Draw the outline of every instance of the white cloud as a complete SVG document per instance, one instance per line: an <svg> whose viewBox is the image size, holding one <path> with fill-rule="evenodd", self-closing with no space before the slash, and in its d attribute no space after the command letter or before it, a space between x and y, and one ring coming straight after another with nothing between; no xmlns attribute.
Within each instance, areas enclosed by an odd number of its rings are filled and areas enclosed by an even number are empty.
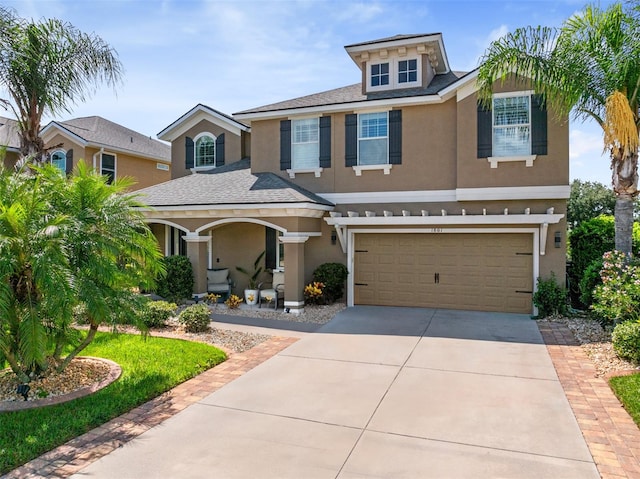
<svg viewBox="0 0 640 479"><path fill-rule="evenodd" d="M569 137L570 149L570 159L578 161L581 158L585 156L601 155L603 150L603 142L602 135L595 132L582 130L575 128L571 128Z"/></svg>
<svg viewBox="0 0 640 479"><path fill-rule="evenodd" d="M345 5L338 9L339 13L335 15L335 19L342 22L347 21L355 23L367 23L373 20L382 14L384 10L380 4L376 3L371 3L360 2L356 3L344 4Z"/></svg>
<svg viewBox="0 0 640 479"><path fill-rule="evenodd" d="M610 162L607 154L603 152L602 130L593 122L588 122L578 125L571 125L569 137L570 179L580 179L584 181L597 181L606 185L610 184L610 180L611 176L609 167Z"/></svg>

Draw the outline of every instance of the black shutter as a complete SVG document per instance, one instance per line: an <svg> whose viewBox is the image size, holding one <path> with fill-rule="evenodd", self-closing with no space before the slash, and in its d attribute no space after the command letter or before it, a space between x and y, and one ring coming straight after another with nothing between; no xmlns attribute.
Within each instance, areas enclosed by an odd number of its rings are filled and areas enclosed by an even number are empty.
<svg viewBox="0 0 640 479"><path fill-rule="evenodd" d="M191 137L185 137L185 165L186 169L194 168L194 143Z"/></svg>
<svg viewBox="0 0 640 479"><path fill-rule="evenodd" d="M265 257L265 268L272 270L276 268L277 231L274 229L266 227L265 232L266 232L265 239L265 248L266 252Z"/></svg>
<svg viewBox="0 0 640 479"><path fill-rule="evenodd" d="M402 110L391 110L389 113L389 164L393 164L398 165L402 163Z"/></svg>
<svg viewBox="0 0 640 479"><path fill-rule="evenodd" d="M280 170L286 170L291 168L291 120L282 120L280 124Z"/></svg>
<svg viewBox="0 0 640 479"><path fill-rule="evenodd" d="M66 166L65 173L68 175L72 173L73 169L73 149L69 149L66 153Z"/></svg>
<svg viewBox="0 0 640 479"><path fill-rule="evenodd" d="M216 167L224 166L225 162L225 134L221 134L216 138L215 143L215 161Z"/></svg>
<svg viewBox="0 0 640 479"><path fill-rule="evenodd" d="M491 110L485 107L479 101L477 108L477 158L486 158L492 156L492 137L493 131L492 118L492 114Z"/></svg>
<svg viewBox="0 0 640 479"><path fill-rule="evenodd" d="M532 155L547 155L547 112L545 103L542 95L532 95L531 100L531 121L532 129L531 133L532 137Z"/></svg>
<svg viewBox="0 0 640 479"><path fill-rule="evenodd" d="M319 166L322 168L331 168L331 116L324 116L319 118Z"/></svg>
<svg viewBox="0 0 640 479"><path fill-rule="evenodd" d="M345 117L345 166L349 167L357 165L357 121L358 123L357 114L347 114Z"/></svg>

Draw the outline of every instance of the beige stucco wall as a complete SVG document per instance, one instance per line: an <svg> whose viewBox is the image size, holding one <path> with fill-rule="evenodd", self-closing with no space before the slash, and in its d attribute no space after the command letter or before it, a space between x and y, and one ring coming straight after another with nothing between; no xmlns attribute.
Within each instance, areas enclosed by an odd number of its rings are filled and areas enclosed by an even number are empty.
<svg viewBox="0 0 640 479"><path fill-rule="evenodd" d="M130 189L135 190L143 188L167 181L171 178L171 164L168 171L157 169L157 164L161 162L137 156L131 154L127 154L105 148L103 152L116 155L116 173L117 177L129 176L134 179L135 183ZM100 152L99 148L84 147L81 145L70 140L61 134L57 134L48 141L45 145L46 148L52 148L51 152L60 149L67 151L73 148L73 166L75 167L79 161L84 161L88 166L93 167L94 155ZM100 158L97 154L95 168L100 168Z"/></svg>
<svg viewBox="0 0 640 479"><path fill-rule="evenodd" d="M174 140L171 145L172 171L172 178L178 178L192 173L185 166L185 138L188 137L194 139L198 134L207 132L217 137L225 133L225 165L239 160L246 156L247 145L250 140L245 136L244 138L207 120L202 120L196 125Z"/></svg>

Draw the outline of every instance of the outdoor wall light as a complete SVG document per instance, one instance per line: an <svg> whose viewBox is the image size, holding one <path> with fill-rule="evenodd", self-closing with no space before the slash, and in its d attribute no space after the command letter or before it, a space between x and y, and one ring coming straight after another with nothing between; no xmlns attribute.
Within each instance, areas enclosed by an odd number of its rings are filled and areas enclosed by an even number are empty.
<svg viewBox="0 0 640 479"><path fill-rule="evenodd" d="M335 230L332 230L331 235L331 243L332 245L336 245L337 239L337 234Z"/></svg>
<svg viewBox="0 0 640 479"><path fill-rule="evenodd" d="M554 244L555 248L560 248L561 246L561 232L556 230L554 240Z"/></svg>
<svg viewBox="0 0 640 479"><path fill-rule="evenodd" d="M27 401L28 399L28 393L30 390L30 386L27 384L21 384L17 386L17 394L23 396L24 400Z"/></svg>

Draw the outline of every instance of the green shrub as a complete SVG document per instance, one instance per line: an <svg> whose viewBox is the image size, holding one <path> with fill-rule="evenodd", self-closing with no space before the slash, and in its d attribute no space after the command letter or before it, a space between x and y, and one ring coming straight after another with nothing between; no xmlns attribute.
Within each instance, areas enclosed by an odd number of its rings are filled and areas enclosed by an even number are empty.
<svg viewBox="0 0 640 479"><path fill-rule="evenodd" d="M159 328L166 326L166 322L171 316L175 314L177 307L176 303L171 303L164 301L149 301L144 307L141 313L141 321L149 328Z"/></svg>
<svg viewBox="0 0 640 479"><path fill-rule="evenodd" d="M346 266L340 263L325 263L316 268L313 274L314 281L319 282L324 284L323 295L327 303L332 303L341 298L342 298L344 291L344 285L348 275L348 270Z"/></svg>
<svg viewBox="0 0 640 479"><path fill-rule="evenodd" d="M210 318L211 312L206 304L196 304L186 308L179 314L178 321L184 326L185 331L195 333L208 331L210 323Z"/></svg>
<svg viewBox="0 0 640 479"><path fill-rule="evenodd" d="M632 361L636 363L640 362L640 323L636 321L627 321L617 325L614 329L612 336L612 344L615 352L620 358Z"/></svg>
<svg viewBox="0 0 640 479"><path fill-rule="evenodd" d="M168 256L163 259L166 269L166 274L163 278L159 278L157 282L157 294L167 300L173 302L181 302L192 297L193 291L194 278L192 265L188 257L175 255L177 256Z"/></svg>
<svg viewBox="0 0 640 479"><path fill-rule="evenodd" d="M587 269L594 261L600 259L605 252L612 251L615 247L615 222L613 216L602 215L584 222L570 232L569 237L572 264L570 282L574 291L578 288ZM632 248L634 254L638 254L640 247L640 224L634 222L632 240Z"/></svg>
<svg viewBox="0 0 640 479"><path fill-rule="evenodd" d="M537 283L537 290L533 296L533 301L538 310L538 317L544 317L561 314L566 314L567 308L567 291L557 283L555 275L552 273L549 279L538 278Z"/></svg>
<svg viewBox="0 0 640 479"><path fill-rule="evenodd" d="M633 320L640 318L640 262L636 259L625 260L625 256L622 252L613 251L603 254L603 267L601 273L602 284L595 287L593 294L592 310L603 324L613 324Z"/></svg>
<svg viewBox="0 0 640 479"><path fill-rule="evenodd" d="M603 259L600 258L593 261L585 270L579 285L580 293L580 302L586 306L591 306L593 302L593 292L596 286L602 283L600 273L603 266Z"/></svg>

